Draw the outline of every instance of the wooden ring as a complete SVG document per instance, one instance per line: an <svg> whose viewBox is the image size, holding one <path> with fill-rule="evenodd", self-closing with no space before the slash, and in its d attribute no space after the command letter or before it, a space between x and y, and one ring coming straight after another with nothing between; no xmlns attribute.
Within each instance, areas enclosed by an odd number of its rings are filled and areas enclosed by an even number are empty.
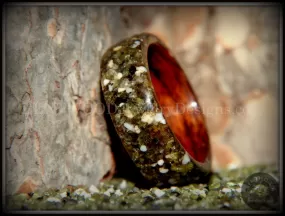
<svg viewBox="0 0 285 216"><path fill-rule="evenodd" d="M112 121L126 151L146 180L159 187L174 185L182 185L194 182L202 182L209 177L211 166L211 159L209 138L203 114L201 110L196 96L184 72L163 42L154 35L147 33L143 33L123 40L109 48L102 57L101 66L101 87Z"/></svg>

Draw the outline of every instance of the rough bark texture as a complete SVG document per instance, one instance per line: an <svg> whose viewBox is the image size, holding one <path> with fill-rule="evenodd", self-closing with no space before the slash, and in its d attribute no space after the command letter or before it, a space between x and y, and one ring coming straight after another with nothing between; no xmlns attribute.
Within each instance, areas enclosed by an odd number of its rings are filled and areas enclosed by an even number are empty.
<svg viewBox="0 0 285 216"><path fill-rule="evenodd" d="M8 195L17 191L27 192L35 188L54 187L59 187L63 185L97 184L102 177L110 170L112 164L110 151L109 140L103 115L99 89L100 59L105 50L124 36L124 29L121 24L119 7L64 6L60 7L24 7L8 6L5 11L6 85L6 190Z"/></svg>

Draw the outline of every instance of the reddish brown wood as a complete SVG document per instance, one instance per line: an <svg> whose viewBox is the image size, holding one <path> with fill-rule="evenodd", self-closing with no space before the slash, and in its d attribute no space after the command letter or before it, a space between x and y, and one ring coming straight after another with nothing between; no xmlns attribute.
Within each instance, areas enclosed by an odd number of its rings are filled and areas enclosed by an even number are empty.
<svg viewBox="0 0 285 216"><path fill-rule="evenodd" d="M149 46L148 53L148 61L151 78L157 99L162 109L163 114L169 126L176 137L181 144L194 160L204 163L209 153L209 139L203 115L194 92L189 83L185 74L174 58L170 55L168 50L158 43L154 43Z"/></svg>

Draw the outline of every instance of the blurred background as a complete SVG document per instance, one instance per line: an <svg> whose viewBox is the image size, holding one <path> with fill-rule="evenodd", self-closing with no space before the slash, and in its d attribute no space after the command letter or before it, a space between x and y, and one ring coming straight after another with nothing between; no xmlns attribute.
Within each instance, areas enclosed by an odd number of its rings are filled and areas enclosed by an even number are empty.
<svg viewBox="0 0 285 216"><path fill-rule="evenodd" d="M171 50L185 71L197 95L205 117L211 140L213 157L213 169L218 170L222 168L234 168L249 165L278 163L279 156L278 135L278 113L279 109L278 98L278 71L280 62L279 55L279 18L280 14L277 7L260 6L226 7L174 7L170 6L148 7L132 7L121 7L122 19L129 35L144 32L149 32L158 36Z"/></svg>

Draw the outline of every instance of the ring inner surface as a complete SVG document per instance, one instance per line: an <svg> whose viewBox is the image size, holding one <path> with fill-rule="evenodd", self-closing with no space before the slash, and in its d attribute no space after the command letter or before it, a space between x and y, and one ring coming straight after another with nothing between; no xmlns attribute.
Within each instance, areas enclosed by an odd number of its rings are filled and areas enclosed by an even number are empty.
<svg viewBox="0 0 285 216"><path fill-rule="evenodd" d="M165 119L172 132L180 143L192 158L197 161L203 163L206 159L209 153L209 140L203 116L197 100L184 72L173 57L170 55L168 50L158 43L149 44L148 51L148 61L151 80L152 82L157 100L161 108Z"/></svg>

